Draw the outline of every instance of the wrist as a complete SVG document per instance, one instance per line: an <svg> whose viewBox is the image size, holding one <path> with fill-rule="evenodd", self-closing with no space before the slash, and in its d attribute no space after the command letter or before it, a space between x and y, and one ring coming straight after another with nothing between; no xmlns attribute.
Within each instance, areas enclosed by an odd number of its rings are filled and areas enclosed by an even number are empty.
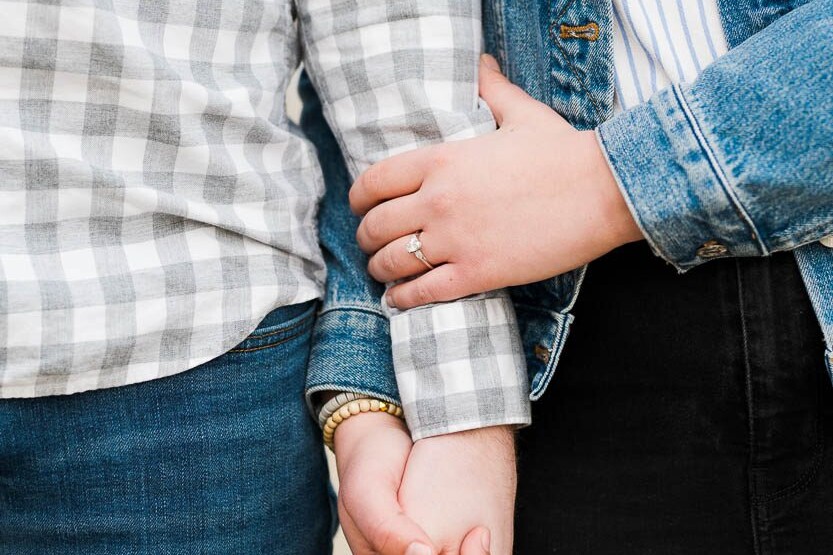
<svg viewBox="0 0 833 555"><path fill-rule="evenodd" d="M491 456L495 454L502 454L514 460L515 452L515 426L501 425L457 432L421 439L416 442L417 445L429 442L436 445L443 445L451 451L456 451L462 448L477 451L481 451Z"/></svg>
<svg viewBox="0 0 833 555"><path fill-rule="evenodd" d="M630 242L638 241L644 238L619 187L613 172L605 156L595 131L580 131L582 148L588 154L585 159L590 172L587 182L598 191L598 210L606 231L605 235L607 243L604 250L610 250Z"/></svg>
<svg viewBox="0 0 833 555"><path fill-rule="evenodd" d="M334 436L334 452L338 458L349 457L351 452L365 439L369 438L373 434L381 430L399 432L403 432L410 438L407 427L401 418L384 412L368 412L355 415L345 420L336 428Z"/></svg>

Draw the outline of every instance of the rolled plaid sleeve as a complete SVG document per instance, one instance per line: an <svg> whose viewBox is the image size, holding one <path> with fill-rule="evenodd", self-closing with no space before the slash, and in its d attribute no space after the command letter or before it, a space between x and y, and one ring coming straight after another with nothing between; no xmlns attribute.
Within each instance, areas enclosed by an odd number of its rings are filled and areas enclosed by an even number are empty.
<svg viewBox="0 0 833 555"><path fill-rule="evenodd" d="M525 365L513 305L505 291L497 291L449 303L438 304L405 311L390 310L392 346L397 383L408 423L415 440L440 434L502 424L526 424L531 421Z"/></svg>
<svg viewBox="0 0 833 555"><path fill-rule="evenodd" d="M436 143L472 137L495 129L493 116L477 96L477 70L481 46L480 3L476 0L402 0L395 2L376 0L307 0L298 2L299 27L306 67L324 105L324 113L339 142L353 179L370 165L395 154ZM389 311L395 374L406 417L414 439L480 427L509 424L527 424L531 421L526 370L513 308L506 291L496 291L450 303L433 305L403 312Z"/></svg>

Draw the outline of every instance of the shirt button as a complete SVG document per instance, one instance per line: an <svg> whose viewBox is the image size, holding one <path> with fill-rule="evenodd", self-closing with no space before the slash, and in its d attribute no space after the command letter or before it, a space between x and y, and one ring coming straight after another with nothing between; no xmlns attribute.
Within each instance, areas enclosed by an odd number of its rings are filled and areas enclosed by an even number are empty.
<svg viewBox="0 0 833 555"><path fill-rule="evenodd" d="M830 248L833 248L833 235L831 235L821 239L820 242L823 246Z"/></svg>
<svg viewBox="0 0 833 555"><path fill-rule="evenodd" d="M701 258L708 259L724 256L728 254L728 248L715 240L710 240L702 245L696 252L697 256Z"/></svg>

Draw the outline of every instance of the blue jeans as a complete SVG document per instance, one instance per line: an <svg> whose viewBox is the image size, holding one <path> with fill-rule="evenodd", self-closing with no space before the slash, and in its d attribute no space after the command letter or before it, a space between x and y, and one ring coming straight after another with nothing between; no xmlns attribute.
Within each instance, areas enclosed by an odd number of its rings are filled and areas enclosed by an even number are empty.
<svg viewBox="0 0 833 555"><path fill-rule="evenodd" d="M330 553L334 518L325 459L317 427L305 409L303 391L316 303L310 303L274 310L251 336L226 354L199 367L174 376L140 384L73 395L0 401L0 554L165 554L182 553L322 555Z"/></svg>

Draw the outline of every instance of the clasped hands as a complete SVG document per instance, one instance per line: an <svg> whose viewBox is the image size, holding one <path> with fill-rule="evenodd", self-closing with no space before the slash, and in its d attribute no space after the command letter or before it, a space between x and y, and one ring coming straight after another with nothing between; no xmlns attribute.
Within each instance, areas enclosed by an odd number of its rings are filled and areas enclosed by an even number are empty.
<svg viewBox="0 0 833 555"><path fill-rule="evenodd" d="M547 106L531 98L502 75L493 57L483 56L480 67L480 94L490 107L499 128L495 132L472 139L433 146L399 155L375 164L360 176L349 193L352 210L364 217L356 235L360 245L370 256L369 271L379 282L401 282L387 291L388 304L400 309L454 299L489 290L542 280L578 267L627 242L642 239L592 131L578 131ZM512 543L512 522L516 479L513 439L506 426L429 438L412 444L404 424L393 417L369 415L347 420L336 433L336 452L341 483L339 512L347 540L357 555L470 555L487 553L510 555ZM416 233L431 270L406 247Z"/></svg>
<svg viewBox="0 0 833 555"><path fill-rule="evenodd" d="M494 427L422 439L414 444L402 420L384 413L363 413L345 420L335 432L335 449L340 485L338 507L342 529L354 555L511 555L513 515L516 482L513 432L506 427Z"/></svg>

